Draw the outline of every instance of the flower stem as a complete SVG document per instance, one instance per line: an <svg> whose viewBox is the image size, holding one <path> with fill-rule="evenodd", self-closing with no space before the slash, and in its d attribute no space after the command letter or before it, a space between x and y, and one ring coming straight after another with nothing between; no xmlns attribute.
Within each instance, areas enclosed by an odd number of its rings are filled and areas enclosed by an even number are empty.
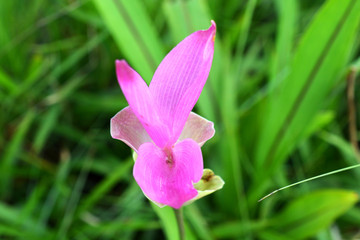
<svg viewBox="0 0 360 240"><path fill-rule="evenodd" d="M183 213L182 208L178 209L175 209L174 207L174 211L176 219L179 232L179 239L181 240L185 240L184 222L183 217Z"/></svg>

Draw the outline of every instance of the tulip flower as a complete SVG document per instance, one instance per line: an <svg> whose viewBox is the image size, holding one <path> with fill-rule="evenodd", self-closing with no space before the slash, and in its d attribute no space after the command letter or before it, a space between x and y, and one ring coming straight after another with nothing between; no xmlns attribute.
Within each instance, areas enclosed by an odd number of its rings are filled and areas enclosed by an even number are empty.
<svg viewBox="0 0 360 240"><path fill-rule="evenodd" d="M129 105L114 116L111 120L111 134L113 138L121 140L133 149L138 154L134 165L133 176L145 195L151 200L161 206L166 205L178 209L187 202L196 199L198 192L194 185L202 179L203 173L203 159L200 147L215 134L213 123L199 116L191 111L198 99L209 74L213 58L216 27L213 20L209 29L195 32L187 37L168 53L156 70L149 87L143 80L138 73L129 66L125 60L116 60L116 72L119 84Z"/></svg>

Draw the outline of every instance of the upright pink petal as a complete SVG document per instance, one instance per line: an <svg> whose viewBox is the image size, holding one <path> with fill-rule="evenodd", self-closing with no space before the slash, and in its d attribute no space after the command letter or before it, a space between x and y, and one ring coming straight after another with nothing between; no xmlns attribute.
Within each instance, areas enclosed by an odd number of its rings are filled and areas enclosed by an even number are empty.
<svg viewBox="0 0 360 240"><path fill-rule="evenodd" d="M150 137L141 123L138 119L133 112L130 107L126 107L119 112L111 119L110 128L111 136L116 139L120 140L124 142L134 150L138 152L139 147L146 142L152 142Z"/></svg>
<svg viewBox="0 0 360 240"><path fill-rule="evenodd" d="M133 112L139 120L154 142L160 147L164 147L168 143L170 136L169 128L160 120L158 111L148 87L138 73L129 66L125 60L116 60L116 70L118 81L123 92Z"/></svg>
<svg viewBox="0 0 360 240"><path fill-rule="evenodd" d="M134 166L133 174L135 179L146 196L152 200L175 208L179 208L187 201L197 196L197 191L192 184L201 180L203 169L203 163L201 151L199 145L194 141L190 139L187 139L176 144L169 153L164 152L163 150L151 143L146 143L140 146L137 159Z"/></svg>
<svg viewBox="0 0 360 240"><path fill-rule="evenodd" d="M150 84L150 90L158 108L159 114L172 133L172 142L176 141L180 134L190 112L198 99L209 74L213 57L214 49L214 44L216 28L215 23L213 22L208 30L198 31L188 36L173 49L170 52L163 60L157 69Z"/></svg>

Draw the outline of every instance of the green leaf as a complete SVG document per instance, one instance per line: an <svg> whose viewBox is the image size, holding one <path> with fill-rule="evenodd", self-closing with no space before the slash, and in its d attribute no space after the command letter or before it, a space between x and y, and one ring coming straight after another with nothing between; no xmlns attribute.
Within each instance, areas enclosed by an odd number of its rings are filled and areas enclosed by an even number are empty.
<svg viewBox="0 0 360 240"><path fill-rule="evenodd" d="M291 239L303 239L313 235L327 227L338 217L350 209L358 200L358 196L354 191L340 190L321 190L306 195L297 199L292 202L277 216L272 219L270 223L273 227L272 228L283 234Z"/></svg>
<svg viewBox="0 0 360 240"><path fill-rule="evenodd" d="M340 0L328 0L319 11L303 36L296 51L291 65L289 74L278 86L271 94L268 100L267 110L262 116L263 122L260 136L256 151L256 164L258 172L255 189L259 192L264 190L265 184L262 183L266 178L279 168L301 137L303 131L309 123L316 115L326 101L327 95L337 79L342 76L349 59L359 25L360 19L360 1L353 0L345 2ZM259 195L254 194L256 199Z"/></svg>

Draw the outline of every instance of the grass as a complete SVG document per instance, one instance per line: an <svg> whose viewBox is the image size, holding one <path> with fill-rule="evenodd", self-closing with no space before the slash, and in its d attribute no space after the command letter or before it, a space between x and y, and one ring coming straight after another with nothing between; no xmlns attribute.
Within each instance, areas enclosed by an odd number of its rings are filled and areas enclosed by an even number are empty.
<svg viewBox="0 0 360 240"><path fill-rule="evenodd" d="M358 198L360 170L356 169L309 182L280 192L258 204L259 199L275 189L310 177L357 164L359 160L349 139L349 119L346 87L350 69L356 74L359 70L359 49L360 3L355 0L346 1L252 0L245 1L163 0L99 0L53 1L35 0L30 2L14 1L0 1L0 239L159 239L163 238L176 239L172 210L153 207L143 195L133 178L131 152L125 144L110 137L109 128L110 118L127 105L116 80L114 65L115 59L126 59L149 84L156 67L169 50L191 32L209 27L211 18L216 21L217 29L214 61L208 81L194 110L215 123L216 135L203 146L204 165L222 177L226 183L223 189L184 208L185 227L187 239L314 239L356 239L360 218ZM355 82L355 116L359 127L359 83ZM351 127L353 136L359 137L359 131Z"/></svg>

